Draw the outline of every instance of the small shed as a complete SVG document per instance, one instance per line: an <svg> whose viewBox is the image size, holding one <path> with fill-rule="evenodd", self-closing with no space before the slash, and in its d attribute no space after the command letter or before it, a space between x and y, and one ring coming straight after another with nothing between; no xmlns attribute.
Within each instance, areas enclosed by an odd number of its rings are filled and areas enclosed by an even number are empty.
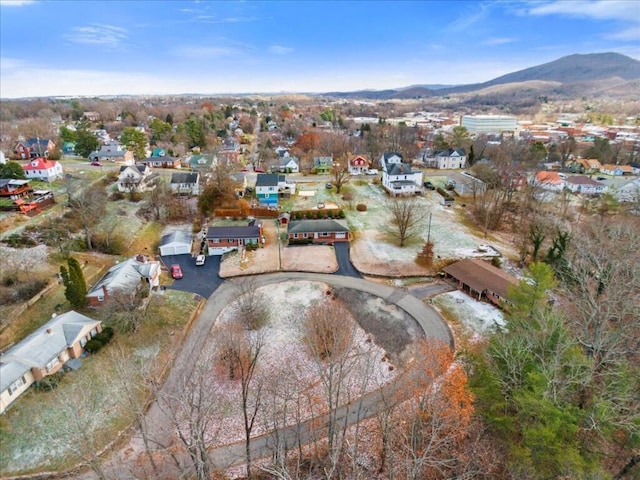
<svg viewBox="0 0 640 480"><path fill-rule="evenodd" d="M159 247L161 256L172 255L189 254L191 253L192 239L192 234L182 231L175 231L164 235L161 239Z"/></svg>

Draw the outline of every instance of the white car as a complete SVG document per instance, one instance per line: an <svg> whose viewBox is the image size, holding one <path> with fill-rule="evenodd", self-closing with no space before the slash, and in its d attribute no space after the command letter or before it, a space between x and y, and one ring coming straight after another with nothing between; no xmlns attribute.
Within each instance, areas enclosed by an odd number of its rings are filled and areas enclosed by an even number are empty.
<svg viewBox="0 0 640 480"><path fill-rule="evenodd" d="M370 169L365 173L368 175L377 175L379 173L377 169Z"/></svg>
<svg viewBox="0 0 640 480"><path fill-rule="evenodd" d="M206 258L206 256L202 254L196 257L196 262L195 262L197 266L201 266L205 264Z"/></svg>

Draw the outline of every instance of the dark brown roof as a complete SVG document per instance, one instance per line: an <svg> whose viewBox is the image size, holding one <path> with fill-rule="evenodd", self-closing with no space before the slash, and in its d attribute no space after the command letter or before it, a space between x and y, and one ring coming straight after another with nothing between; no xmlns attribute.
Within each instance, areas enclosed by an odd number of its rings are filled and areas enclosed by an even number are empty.
<svg viewBox="0 0 640 480"><path fill-rule="evenodd" d="M506 297L508 285L512 285L517 286L519 282L517 278L491 265L485 261L478 259L464 259L444 268L445 272L460 281L469 286L474 290L478 292L482 292L488 290L497 294L502 297Z"/></svg>
<svg viewBox="0 0 640 480"><path fill-rule="evenodd" d="M243 238L258 238L260 235L260 228L257 226L222 226L218 227L209 227L206 236L207 239L214 238L228 238L232 239Z"/></svg>

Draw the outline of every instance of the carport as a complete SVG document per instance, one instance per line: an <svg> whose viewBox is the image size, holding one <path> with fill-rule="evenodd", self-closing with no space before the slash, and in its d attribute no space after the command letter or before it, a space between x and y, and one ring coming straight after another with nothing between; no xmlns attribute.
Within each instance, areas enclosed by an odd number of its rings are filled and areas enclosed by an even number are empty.
<svg viewBox="0 0 640 480"><path fill-rule="evenodd" d="M161 238L159 247L161 256L175 255L190 254L192 245L192 236L190 233L182 231L174 231L176 232L168 233Z"/></svg>

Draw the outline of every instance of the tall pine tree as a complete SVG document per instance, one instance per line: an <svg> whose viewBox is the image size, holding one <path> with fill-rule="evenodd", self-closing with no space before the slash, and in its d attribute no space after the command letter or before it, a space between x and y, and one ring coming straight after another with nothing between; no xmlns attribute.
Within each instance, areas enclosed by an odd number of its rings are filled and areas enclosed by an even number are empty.
<svg viewBox="0 0 640 480"><path fill-rule="evenodd" d="M64 265L60 267L60 272L65 288L65 296L70 303L75 308L80 308L86 305L87 286L82 269L78 261L71 256L68 260L68 269Z"/></svg>

